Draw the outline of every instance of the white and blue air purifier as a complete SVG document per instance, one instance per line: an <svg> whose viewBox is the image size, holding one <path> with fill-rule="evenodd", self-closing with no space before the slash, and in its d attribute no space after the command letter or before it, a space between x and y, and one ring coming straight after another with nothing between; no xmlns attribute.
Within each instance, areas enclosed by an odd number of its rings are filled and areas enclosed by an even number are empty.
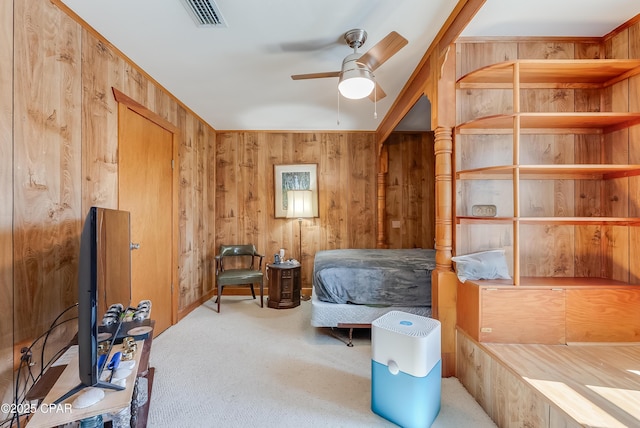
<svg viewBox="0 0 640 428"><path fill-rule="evenodd" d="M441 326L439 321L429 318L399 311L391 311L373 321L371 335L372 359L372 379L371 408L374 413L404 428L430 427L439 413L441 405Z"/></svg>

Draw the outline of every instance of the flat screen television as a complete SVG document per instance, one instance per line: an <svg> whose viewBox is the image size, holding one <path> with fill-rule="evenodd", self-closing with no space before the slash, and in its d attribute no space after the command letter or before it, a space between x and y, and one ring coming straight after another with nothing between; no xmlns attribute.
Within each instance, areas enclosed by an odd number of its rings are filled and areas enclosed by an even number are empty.
<svg viewBox="0 0 640 428"><path fill-rule="evenodd" d="M96 387L120 390L124 387L100 380L101 373L108 362L106 358L99 366L98 343L105 343L109 352L116 340L122 319L118 319L116 323L110 326L109 333L99 332L100 321L110 306L120 302L125 310L129 307L131 298L131 259L130 214L126 211L92 207L87 214L81 235L78 278L78 363L80 384L56 401L57 404L87 387Z"/></svg>

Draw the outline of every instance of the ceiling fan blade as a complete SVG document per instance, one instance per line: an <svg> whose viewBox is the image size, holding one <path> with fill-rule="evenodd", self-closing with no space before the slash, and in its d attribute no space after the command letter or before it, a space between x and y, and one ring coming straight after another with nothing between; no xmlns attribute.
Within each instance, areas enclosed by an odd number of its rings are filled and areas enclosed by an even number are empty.
<svg viewBox="0 0 640 428"><path fill-rule="evenodd" d="M284 52L304 52L319 51L329 49L335 46L342 46L344 43L341 35L340 37L320 38L301 41L297 41L282 43L279 46L280 50Z"/></svg>
<svg viewBox="0 0 640 428"><path fill-rule="evenodd" d="M305 74L293 75L290 77L294 80L313 79L318 78L339 77L340 75L340 71L337 71L333 72L327 72L315 73Z"/></svg>
<svg viewBox="0 0 640 428"><path fill-rule="evenodd" d="M378 83L376 81L375 86L375 90L371 92L371 93L368 98L372 101L379 101L383 98L386 97L386 94Z"/></svg>
<svg viewBox="0 0 640 428"><path fill-rule="evenodd" d="M408 40L393 30L392 32L362 55L356 62L366 66L372 71L376 69L390 58L408 43Z"/></svg>

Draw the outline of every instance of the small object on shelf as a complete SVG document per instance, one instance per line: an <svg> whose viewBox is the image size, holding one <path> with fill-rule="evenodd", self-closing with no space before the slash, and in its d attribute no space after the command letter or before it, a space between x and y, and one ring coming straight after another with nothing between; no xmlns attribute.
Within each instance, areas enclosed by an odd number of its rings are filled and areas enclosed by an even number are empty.
<svg viewBox="0 0 640 428"><path fill-rule="evenodd" d="M98 367L102 368L107 358L108 357L106 353L101 353L98 359Z"/></svg>
<svg viewBox="0 0 640 428"><path fill-rule="evenodd" d="M98 347L98 355L103 355L107 353L109 349L109 343L104 341L103 342L99 342ZM111 337L111 335L108 336Z"/></svg>
<svg viewBox="0 0 640 428"><path fill-rule="evenodd" d="M140 339L146 338L146 334L147 335L154 329L150 326L141 326L137 327L134 327L127 331L127 334L133 336L140 336Z"/></svg>
<svg viewBox="0 0 640 428"><path fill-rule="evenodd" d="M133 354L137 349L137 345L134 338L132 337L127 337L122 341L123 348L125 352L129 352Z"/></svg>
<svg viewBox="0 0 640 428"><path fill-rule="evenodd" d="M102 321L102 325L107 326L114 324L119 320L124 311L123 305L119 303L111 305L103 316Z"/></svg>
<svg viewBox="0 0 640 428"><path fill-rule="evenodd" d="M72 404L73 408L80 409L88 407L93 405L102 400L105 396L104 390L100 388L94 387L89 387L84 390L81 394L79 394Z"/></svg>
<svg viewBox="0 0 640 428"><path fill-rule="evenodd" d="M123 351L122 358L122 360L127 361L129 361L133 359L135 351L131 349L132 350L127 350Z"/></svg>
<svg viewBox="0 0 640 428"><path fill-rule="evenodd" d="M139 303L132 317L132 321L141 321L150 318L152 304L150 300L143 300L139 302Z"/></svg>
<svg viewBox="0 0 640 428"><path fill-rule="evenodd" d="M496 206L494 205L473 205L472 208L472 216L479 217L495 217L496 215Z"/></svg>

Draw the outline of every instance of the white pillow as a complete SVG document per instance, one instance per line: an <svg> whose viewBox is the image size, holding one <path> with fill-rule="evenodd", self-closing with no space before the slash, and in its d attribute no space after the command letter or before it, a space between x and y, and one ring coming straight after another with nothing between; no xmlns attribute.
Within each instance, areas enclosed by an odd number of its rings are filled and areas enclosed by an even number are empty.
<svg viewBox="0 0 640 428"><path fill-rule="evenodd" d="M464 282L468 279L472 280L489 279L510 279L507 263L504 253L504 249L495 249L458 256L452 257L452 259L455 263L455 270L460 281Z"/></svg>

